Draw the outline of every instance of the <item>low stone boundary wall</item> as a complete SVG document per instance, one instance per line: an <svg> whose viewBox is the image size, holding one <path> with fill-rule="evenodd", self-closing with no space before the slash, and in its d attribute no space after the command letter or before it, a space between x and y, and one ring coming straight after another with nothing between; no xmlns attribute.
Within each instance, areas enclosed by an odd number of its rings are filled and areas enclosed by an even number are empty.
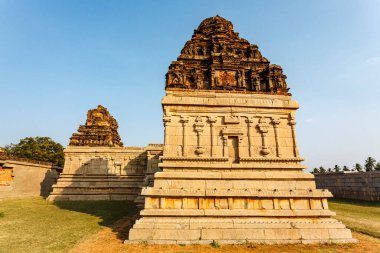
<svg viewBox="0 0 380 253"><path fill-rule="evenodd" d="M325 173L321 173L315 174L315 179L317 188L322 189L328 189L335 197L351 199L359 200L374 201L380 201L380 171L375 171L373 172L357 172Z"/></svg>
<svg viewBox="0 0 380 253"><path fill-rule="evenodd" d="M54 166L49 163L17 158L11 158L2 156L0 159L0 199L7 198L12 198L36 196L40 196L47 197L52 190L52 186L56 181L62 168Z"/></svg>

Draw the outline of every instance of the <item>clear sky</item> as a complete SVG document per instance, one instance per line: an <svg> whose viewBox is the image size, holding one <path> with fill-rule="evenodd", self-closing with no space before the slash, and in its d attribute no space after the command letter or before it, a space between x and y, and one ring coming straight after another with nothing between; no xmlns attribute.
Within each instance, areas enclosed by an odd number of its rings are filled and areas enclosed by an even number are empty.
<svg viewBox="0 0 380 253"><path fill-rule="evenodd" d="M283 66L292 95L301 105L297 115L297 136L301 154L310 168L321 165L331 167L335 164L352 166L356 162L363 162L368 155L380 160L380 1L361 0L275 1L154 1L44 0L0 0L0 89L1 99L0 134L0 147L28 136L48 136L66 146L71 135L85 121L87 110L100 104L108 108L119 124L119 131L125 146L144 146L150 143L163 143L162 111L160 101L164 94L165 74L171 61L175 60L183 46L203 19L218 14L233 22L236 31L244 38L258 45L263 55L273 63Z"/></svg>

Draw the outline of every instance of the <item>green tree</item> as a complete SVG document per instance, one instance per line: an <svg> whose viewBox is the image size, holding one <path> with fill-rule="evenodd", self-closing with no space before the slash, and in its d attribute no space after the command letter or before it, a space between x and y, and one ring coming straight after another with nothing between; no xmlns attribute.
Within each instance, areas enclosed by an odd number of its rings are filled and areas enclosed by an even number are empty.
<svg viewBox="0 0 380 253"><path fill-rule="evenodd" d="M375 169L376 160L374 158L370 157L368 157L365 162L365 166L364 164L365 169L367 172L372 171Z"/></svg>
<svg viewBox="0 0 380 253"><path fill-rule="evenodd" d="M319 172L318 168L314 168L312 172L314 174L319 173Z"/></svg>
<svg viewBox="0 0 380 253"><path fill-rule="evenodd" d="M343 167L343 171L349 171L351 170L347 167L349 166L344 165Z"/></svg>
<svg viewBox="0 0 380 253"><path fill-rule="evenodd" d="M377 162L375 168L376 171L380 171L380 162Z"/></svg>
<svg viewBox="0 0 380 253"><path fill-rule="evenodd" d="M319 169L320 174L321 173L325 173L326 171L324 167L320 166Z"/></svg>
<svg viewBox="0 0 380 253"><path fill-rule="evenodd" d="M334 167L334 172L340 172L341 170L340 166L336 165Z"/></svg>
<svg viewBox="0 0 380 253"><path fill-rule="evenodd" d="M8 156L13 157L24 158L42 161L50 162L58 166L63 166L64 162L64 157L63 148L61 144L57 143L48 137L27 137L20 140L19 144L10 144L5 147L5 152Z"/></svg>
<svg viewBox="0 0 380 253"><path fill-rule="evenodd" d="M329 167L327 171L329 172L332 172L332 169L330 168Z"/></svg>
<svg viewBox="0 0 380 253"><path fill-rule="evenodd" d="M363 171L363 168L360 164L356 163L353 169L354 171L361 172Z"/></svg>

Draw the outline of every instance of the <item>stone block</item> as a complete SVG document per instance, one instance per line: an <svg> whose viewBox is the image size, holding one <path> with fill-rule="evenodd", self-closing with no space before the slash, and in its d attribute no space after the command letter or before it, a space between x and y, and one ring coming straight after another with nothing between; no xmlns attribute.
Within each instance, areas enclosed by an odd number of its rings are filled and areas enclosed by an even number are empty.
<svg viewBox="0 0 380 253"><path fill-rule="evenodd" d="M223 240L237 240L258 239L265 239L264 229L223 229L217 228L219 229L202 229L202 231L201 235L202 239Z"/></svg>
<svg viewBox="0 0 380 253"><path fill-rule="evenodd" d="M330 239L343 239L352 238L352 235L350 230L345 228L332 228L327 231L329 231Z"/></svg>
<svg viewBox="0 0 380 253"><path fill-rule="evenodd" d="M301 239L306 240L329 240L330 238L329 230L328 229L320 228L322 229L317 229L313 228L315 229L299 229L301 235Z"/></svg>

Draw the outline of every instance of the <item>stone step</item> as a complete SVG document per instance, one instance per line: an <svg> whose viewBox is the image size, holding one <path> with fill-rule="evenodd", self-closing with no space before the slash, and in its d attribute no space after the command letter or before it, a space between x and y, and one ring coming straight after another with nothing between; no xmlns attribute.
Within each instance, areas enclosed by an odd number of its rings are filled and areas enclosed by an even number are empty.
<svg viewBox="0 0 380 253"><path fill-rule="evenodd" d="M104 181L94 182L80 182L82 181L76 182L65 182L59 181L52 187L128 187L139 187L141 186L141 182L108 182Z"/></svg>
<svg viewBox="0 0 380 253"><path fill-rule="evenodd" d="M148 243L175 244L185 243L186 244L197 243L201 241L216 241L222 244L231 244L248 243L252 242L257 243L306 243L337 242L357 242L357 240L353 239L350 230L341 227L333 228L272 228L269 227L265 228L208 228L194 229L178 228L174 229L162 228L147 229L143 228L132 228L129 233L129 240L127 243L146 241Z"/></svg>
<svg viewBox="0 0 380 253"><path fill-rule="evenodd" d="M103 200L128 200L133 201L135 197L135 195L129 195L124 193L122 194L112 194L107 193L103 194L71 194L57 195L51 194L48 198L49 201L86 201L90 200L94 201Z"/></svg>
<svg viewBox="0 0 380 253"><path fill-rule="evenodd" d="M104 188L106 187L100 188L67 188L61 187L63 188L53 188L53 190L51 194L67 194L72 193L83 194L87 194L103 192L108 193L120 193L131 194L131 193L136 195L139 193L139 189L127 187L123 188L113 187L115 188Z"/></svg>

